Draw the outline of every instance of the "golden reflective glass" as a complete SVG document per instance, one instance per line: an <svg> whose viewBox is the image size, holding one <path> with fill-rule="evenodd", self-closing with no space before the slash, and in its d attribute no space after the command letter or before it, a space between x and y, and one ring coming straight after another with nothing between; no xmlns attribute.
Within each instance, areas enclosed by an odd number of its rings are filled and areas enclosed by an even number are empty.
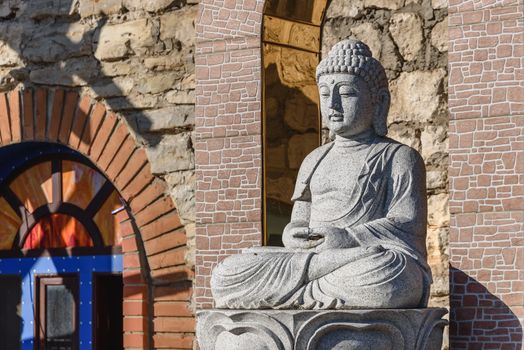
<svg viewBox="0 0 524 350"><path fill-rule="evenodd" d="M96 214L93 219L99 229L105 246L121 245L120 228L120 223L117 218L118 217L111 212L123 206L118 193L114 190Z"/></svg>
<svg viewBox="0 0 524 350"><path fill-rule="evenodd" d="M302 22L312 22L302 17L301 22L282 18L287 16L281 14L276 17L265 15L264 22L263 64L264 98L263 118L264 131L263 135L264 153L264 191L265 243L269 245L282 245L281 237L283 229L290 219L292 207L291 198L300 164L307 154L320 145L320 132L319 99L315 76L316 67L319 61L320 39L320 26ZM306 7L315 2L307 2ZM272 7L276 2L267 4Z"/></svg>
<svg viewBox="0 0 524 350"><path fill-rule="evenodd" d="M61 164L61 181L53 181L53 166L51 161L44 161L30 167L22 172L11 181L9 187L18 201L26 208L32 218L38 220L28 233L22 249L40 249L74 247L90 247L94 244L89 233L79 220L93 220L100 232L104 246L121 245L120 228L120 223L112 212L122 206L121 198L114 187L102 204L96 200L98 194L106 196L108 192L100 193L101 189L107 184L106 178L95 169L78 162L63 160ZM0 197L0 222L4 225L0 225L0 250L12 249L14 241L24 221L4 197ZM73 204L81 210L80 214L65 213L60 211L71 207L65 207L61 209L62 203ZM51 210L56 210L57 204L59 212L53 212L48 215L35 214L35 210L52 203L55 205L46 207ZM93 205L97 206L95 215L85 211ZM57 169L59 160L54 162ZM52 187L61 184L59 189ZM78 218L71 215L80 215ZM25 237L24 232L19 233Z"/></svg>
<svg viewBox="0 0 524 350"><path fill-rule="evenodd" d="M264 16L264 42L277 44L294 47L303 50L310 51L316 53L320 52L320 27L316 26L287 20L276 17L268 16Z"/></svg>
<svg viewBox="0 0 524 350"><path fill-rule="evenodd" d="M63 201L71 203L85 210L89 204L105 182L105 178L98 172L92 168L77 162L67 161L62 161L62 185Z"/></svg>
<svg viewBox="0 0 524 350"><path fill-rule="evenodd" d="M74 247L93 247L93 242L88 232L82 224L76 218L63 214L55 213L41 219L32 229L28 234L23 245L23 249L44 249Z"/></svg>
<svg viewBox="0 0 524 350"><path fill-rule="evenodd" d="M310 23L320 27L323 18L323 14L328 0L267 0L265 6L264 13L268 15L284 18L296 21Z"/></svg>
<svg viewBox="0 0 524 350"><path fill-rule="evenodd" d="M6 250L11 249L15 238L18 231L22 222L21 218L19 217L4 198L0 197L0 223L1 221L0 230L0 250Z"/></svg>
<svg viewBox="0 0 524 350"><path fill-rule="evenodd" d="M21 174L11 183L10 187L23 204L27 210L31 213L36 209L42 206L53 202L52 179L52 170L51 161L40 163L26 170Z"/></svg>

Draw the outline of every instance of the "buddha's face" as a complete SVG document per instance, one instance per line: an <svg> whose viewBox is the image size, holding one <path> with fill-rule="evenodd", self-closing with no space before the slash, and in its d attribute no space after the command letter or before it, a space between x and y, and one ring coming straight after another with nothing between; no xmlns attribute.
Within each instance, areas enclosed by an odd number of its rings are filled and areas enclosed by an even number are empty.
<svg viewBox="0 0 524 350"><path fill-rule="evenodd" d="M321 113L325 123L334 134L344 137L349 137L354 136L373 128L373 116L375 108L368 85L362 78L354 75L342 73L320 75L318 84L319 88Z"/></svg>

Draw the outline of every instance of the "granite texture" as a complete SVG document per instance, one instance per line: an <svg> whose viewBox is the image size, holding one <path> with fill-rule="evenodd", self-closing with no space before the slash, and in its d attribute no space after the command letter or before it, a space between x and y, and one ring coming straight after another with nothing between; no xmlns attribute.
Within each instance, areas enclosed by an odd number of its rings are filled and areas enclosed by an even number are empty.
<svg viewBox="0 0 524 350"><path fill-rule="evenodd" d="M411 148L385 137L390 98L385 72L381 64L371 56L369 48L362 42L350 39L338 43L317 68L317 81L319 88L322 117L336 140L316 149L306 157L301 166L292 199L294 203L292 217L283 234L285 248L267 247L251 248L238 255L228 257L213 270L211 284L215 305L220 308L241 309L365 309L426 307L431 281L431 272L426 260L426 243L427 207L424 163L418 152Z"/></svg>
<svg viewBox="0 0 524 350"><path fill-rule="evenodd" d="M350 350L354 349L393 350L439 350L442 343L442 330L448 321L441 319L448 311L438 308L426 309L366 310L337 311L255 310L234 311L230 310L214 310L202 311L197 314L197 334L201 350L294 350L332 350L339 349Z"/></svg>

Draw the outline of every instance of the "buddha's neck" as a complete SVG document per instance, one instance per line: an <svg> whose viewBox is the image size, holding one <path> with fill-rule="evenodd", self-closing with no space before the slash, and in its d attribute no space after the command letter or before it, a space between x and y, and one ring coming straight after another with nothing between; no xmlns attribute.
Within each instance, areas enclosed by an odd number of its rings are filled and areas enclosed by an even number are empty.
<svg viewBox="0 0 524 350"><path fill-rule="evenodd" d="M338 135L336 135L335 142L335 147L340 148L349 148L353 149L358 148L358 149L367 147L373 142L376 136L374 129L370 129L359 134L353 136L345 137Z"/></svg>

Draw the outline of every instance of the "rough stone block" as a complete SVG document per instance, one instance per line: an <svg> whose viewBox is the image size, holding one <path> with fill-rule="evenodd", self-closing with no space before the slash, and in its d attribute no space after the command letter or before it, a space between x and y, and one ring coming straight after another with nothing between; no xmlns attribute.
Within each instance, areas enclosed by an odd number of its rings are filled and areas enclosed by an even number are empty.
<svg viewBox="0 0 524 350"><path fill-rule="evenodd" d="M116 111L133 110L151 108L155 108L159 103L159 96L147 94L145 95L136 92L132 92L132 93L126 96L112 97L107 99L106 101L112 110Z"/></svg>
<svg viewBox="0 0 524 350"><path fill-rule="evenodd" d="M178 171L165 177L167 182L172 189L171 192L171 196L175 203L180 216L185 222L194 222L195 218L195 197L194 197L196 185L196 178L193 171L189 170L190 171Z"/></svg>
<svg viewBox="0 0 524 350"><path fill-rule="evenodd" d="M446 17L445 19L435 25L432 31L431 38L431 44L440 51L444 52L448 50L448 22Z"/></svg>
<svg viewBox="0 0 524 350"><path fill-rule="evenodd" d="M94 15L98 15L102 14L105 15L109 15L117 13L122 10L122 0L105 0L101 1L95 0L84 0L79 2L79 10L81 17L86 17Z"/></svg>
<svg viewBox="0 0 524 350"><path fill-rule="evenodd" d="M155 174L161 174L176 171L194 169L194 154L191 148L191 136L189 132L184 132L174 135L166 135L158 145L147 149L147 154L151 164L151 171Z"/></svg>
<svg viewBox="0 0 524 350"><path fill-rule="evenodd" d="M177 105L175 106L141 112L133 116L140 132L160 132L177 128L187 128L194 124L194 105Z"/></svg>
<svg viewBox="0 0 524 350"><path fill-rule="evenodd" d="M424 41L422 26L423 28L423 23L421 19L417 14L411 13L397 13L392 16L391 20L390 31L395 41L399 48L399 50L405 60L409 61L415 59L418 53L423 46L423 39Z"/></svg>
<svg viewBox="0 0 524 350"><path fill-rule="evenodd" d="M438 69L431 71L424 71L404 72L394 81L390 85L392 103L388 118L390 122L396 122L404 120L409 121L429 122L435 120L435 118L447 116L447 105L444 96L441 92L443 88L442 85L447 72L443 69Z"/></svg>
<svg viewBox="0 0 524 350"><path fill-rule="evenodd" d="M74 58L69 60L60 62L53 65L31 71L30 76L30 80L35 83L52 85L75 86L83 86L92 81L98 76L99 68L96 60L91 58Z"/></svg>
<svg viewBox="0 0 524 350"><path fill-rule="evenodd" d="M0 3L0 18L6 18L12 13L12 9L10 5L9 1L4 1Z"/></svg>
<svg viewBox="0 0 524 350"><path fill-rule="evenodd" d="M19 53L22 40L22 37L24 30L22 26L11 23L0 23L0 66L5 67L10 67L18 65L22 63Z"/></svg>
<svg viewBox="0 0 524 350"><path fill-rule="evenodd" d="M142 53L148 47L155 45L155 38L153 24L149 19L141 19L139 20L131 21L115 25L105 25L100 31L98 43L95 53L95 57L100 60L115 60Z"/></svg>
<svg viewBox="0 0 524 350"><path fill-rule="evenodd" d="M134 72L134 67L141 63L135 59L128 59L130 60L111 62L101 62L101 71L105 76L110 77L124 75L128 75Z"/></svg>
<svg viewBox="0 0 524 350"><path fill-rule="evenodd" d="M391 10L396 10L400 8L404 5L405 1L406 0L366 0L364 1L365 7L370 7L383 8Z"/></svg>
<svg viewBox="0 0 524 350"><path fill-rule="evenodd" d="M125 96L129 95L134 87L135 82L132 78L126 77L116 77L111 80L96 84L92 86L93 91L100 97L106 97Z"/></svg>
<svg viewBox="0 0 524 350"><path fill-rule="evenodd" d="M177 81L181 79L184 73L180 71L175 71L173 72L165 72L155 75L149 75L144 77L138 82L137 91L143 94L149 94L147 93L156 94L161 93L173 87Z"/></svg>
<svg viewBox="0 0 524 350"><path fill-rule="evenodd" d="M312 350L351 349L398 350L437 350L441 348L443 329L448 322L442 318L447 312L444 308L429 308L425 309L393 309L371 310L323 311L277 310L213 310L197 312L197 336L201 350L238 350L245 349Z"/></svg>
<svg viewBox="0 0 524 350"><path fill-rule="evenodd" d="M55 62L73 57L86 56L90 55L92 51L92 30L89 25L76 23L61 25L54 25L47 30L35 31L26 36L22 53L24 58L28 59L33 62Z"/></svg>
<svg viewBox="0 0 524 350"><path fill-rule="evenodd" d="M167 92L165 96L167 102L171 104L193 104L195 103L195 99L194 90L172 90L168 92ZM192 117L193 121L192 123L194 124L194 116ZM194 110L192 113L194 114Z"/></svg>
<svg viewBox="0 0 524 350"><path fill-rule="evenodd" d="M328 7L326 11L326 18L341 17L348 17L352 18L356 17L363 11L364 7L364 0L357 0L355 1L345 2L333 1Z"/></svg>
<svg viewBox="0 0 524 350"><path fill-rule="evenodd" d="M30 17L38 19L46 17L51 17L68 16L74 14L76 10L73 1L53 0L34 0L26 2L27 5L23 7L23 12ZM84 3L89 1L81 1Z"/></svg>
<svg viewBox="0 0 524 350"><path fill-rule="evenodd" d="M167 8L172 5L176 1L172 0L123 0L123 4L128 10L135 11L144 10L150 12L156 12Z"/></svg>
<svg viewBox="0 0 524 350"><path fill-rule="evenodd" d="M197 14L198 6L191 6L178 11L168 12L160 17L160 40L165 41L171 39L177 40L183 46L194 46L194 22Z"/></svg>

